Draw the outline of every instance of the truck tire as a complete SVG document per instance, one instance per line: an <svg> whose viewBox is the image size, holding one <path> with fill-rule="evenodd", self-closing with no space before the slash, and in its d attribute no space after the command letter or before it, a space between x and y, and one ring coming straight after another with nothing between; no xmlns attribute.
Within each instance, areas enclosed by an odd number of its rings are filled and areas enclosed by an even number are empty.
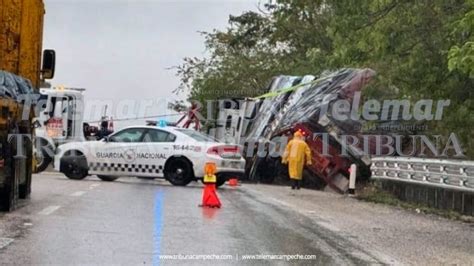
<svg viewBox="0 0 474 266"><path fill-rule="evenodd" d="M4 150L3 148L4 154L4 173L5 177L3 187L3 189L0 189L0 210L9 212L15 209L16 204L18 196L18 178L15 177L15 162L11 153L12 151L10 145L6 140L3 143Z"/></svg>
<svg viewBox="0 0 474 266"><path fill-rule="evenodd" d="M35 140L34 147L33 146L34 151L35 161L36 162L35 173L39 173L42 172L47 169L47 168L51 163L53 159L50 154L50 152L54 151L54 150L50 143L49 145L46 140L42 139L38 139L40 140ZM40 144L38 148L36 141L40 141Z"/></svg>
<svg viewBox="0 0 474 266"><path fill-rule="evenodd" d="M24 182L19 184L19 195L20 199L24 199L28 198L31 193L31 188L33 167L32 162L33 164L33 143L30 139L26 138L23 139L24 150L26 157L24 162L22 162L21 166L24 170L20 172L25 175ZM31 132L27 131L22 132L25 134L29 134Z"/></svg>
<svg viewBox="0 0 474 266"><path fill-rule="evenodd" d="M76 151L77 152L68 152L61 158L60 163L60 171L66 175L70 179L77 180L81 180L85 178L88 174L87 160L85 156L81 153Z"/></svg>
<svg viewBox="0 0 474 266"><path fill-rule="evenodd" d="M47 169L47 167L51 164L52 160L52 159L49 155L45 153L40 151L39 154L41 155L35 157L36 163L36 173L38 173L42 172ZM38 154L37 152L36 154Z"/></svg>
<svg viewBox="0 0 474 266"><path fill-rule="evenodd" d="M101 175L97 175L97 177L103 181L111 182L114 181L120 177L116 176L113 176Z"/></svg>
<svg viewBox="0 0 474 266"><path fill-rule="evenodd" d="M192 166L190 162L186 159L182 157L176 157L174 158L170 158L165 165L164 171L164 175L165 179L169 181L172 184L176 186L187 186L190 182L194 180L194 175Z"/></svg>
<svg viewBox="0 0 474 266"><path fill-rule="evenodd" d="M0 189L0 210L9 212L15 209L17 204L17 201L19 197L18 193L19 191L18 184L19 179L16 175L15 166L15 161L13 157L16 151L15 150L16 145L15 140L9 143L6 137L2 141L3 152L4 160L4 180L3 189Z"/></svg>

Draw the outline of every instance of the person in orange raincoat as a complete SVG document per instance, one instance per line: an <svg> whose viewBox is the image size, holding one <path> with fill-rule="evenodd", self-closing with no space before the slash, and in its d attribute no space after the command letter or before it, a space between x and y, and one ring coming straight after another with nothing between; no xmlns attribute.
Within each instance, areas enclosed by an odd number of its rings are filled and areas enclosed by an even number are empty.
<svg viewBox="0 0 474 266"><path fill-rule="evenodd" d="M305 141L302 132L298 130L298 131L294 133L294 138L287 144L282 160L282 164L288 164L289 176L292 181L291 189L300 189L303 172L304 165L312 165L311 156L311 151L308 145Z"/></svg>

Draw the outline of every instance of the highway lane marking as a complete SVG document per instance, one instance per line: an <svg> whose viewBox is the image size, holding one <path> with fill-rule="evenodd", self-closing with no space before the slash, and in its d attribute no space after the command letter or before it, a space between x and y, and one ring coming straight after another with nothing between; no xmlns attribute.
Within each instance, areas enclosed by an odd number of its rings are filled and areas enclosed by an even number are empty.
<svg viewBox="0 0 474 266"><path fill-rule="evenodd" d="M73 193L70 195L74 197L79 197L85 194L87 192L85 191L77 191Z"/></svg>
<svg viewBox="0 0 474 266"><path fill-rule="evenodd" d="M44 175L59 176L64 176L64 174L59 172L43 171L45 172L38 173L34 175Z"/></svg>
<svg viewBox="0 0 474 266"><path fill-rule="evenodd" d="M286 207L292 207L291 205L281 200L273 198L271 198L271 200L279 204L280 205L282 205Z"/></svg>
<svg viewBox="0 0 474 266"><path fill-rule="evenodd" d="M15 240L11 238L4 238L0 237L0 249L1 249L7 246L13 242Z"/></svg>
<svg viewBox="0 0 474 266"><path fill-rule="evenodd" d="M91 184L89 187L90 191L91 190L101 185L97 183L93 183L95 184Z"/></svg>
<svg viewBox="0 0 474 266"><path fill-rule="evenodd" d="M162 228L162 218L163 206L162 208L163 202L163 192L159 191L160 192L157 192L155 196L154 217L154 230L153 241L154 245L153 254L153 265L156 266L160 265L160 257L159 259L160 253L161 244Z"/></svg>
<svg viewBox="0 0 474 266"><path fill-rule="evenodd" d="M53 205L55 206L49 206L45 208L37 214L42 215L49 215L51 214L60 208L62 206Z"/></svg>

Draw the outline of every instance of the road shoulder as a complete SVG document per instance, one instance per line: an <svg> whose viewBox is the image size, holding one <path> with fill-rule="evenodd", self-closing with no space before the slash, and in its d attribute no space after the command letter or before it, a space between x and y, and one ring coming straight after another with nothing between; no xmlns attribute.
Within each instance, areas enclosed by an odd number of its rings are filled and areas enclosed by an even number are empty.
<svg viewBox="0 0 474 266"><path fill-rule="evenodd" d="M468 264L474 262L474 232L472 224L446 219L435 215L419 214L415 212L395 207L361 201L341 195L312 190L303 189L299 191L291 191L288 187L267 185L244 184L244 190L283 208L289 208L311 219L314 223L340 235L360 246L364 247L381 260L389 263L418 264L434 263L439 264Z"/></svg>

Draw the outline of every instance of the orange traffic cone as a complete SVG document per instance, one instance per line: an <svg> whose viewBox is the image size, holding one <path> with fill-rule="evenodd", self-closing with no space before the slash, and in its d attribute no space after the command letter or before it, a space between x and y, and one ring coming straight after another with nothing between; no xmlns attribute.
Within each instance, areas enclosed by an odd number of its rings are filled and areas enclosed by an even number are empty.
<svg viewBox="0 0 474 266"><path fill-rule="evenodd" d="M204 186L203 192L202 205L199 206L202 207L221 208L221 203L218 197L216 192L216 188L215 184L217 179L214 173L215 173L216 169L216 165L213 163L206 163L205 167Z"/></svg>
<svg viewBox="0 0 474 266"><path fill-rule="evenodd" d="M232 178L228 180L228 185L232 187L238 186L238 179L236 178Z"/></svg>
<svg viewBox="0 0 474 266"><path fill-rule="evenodd" d="M203 192L202 207L220 208L221 207L221 203L217 195L216 191L215 184L205 184L205 186Z"/></svg>

